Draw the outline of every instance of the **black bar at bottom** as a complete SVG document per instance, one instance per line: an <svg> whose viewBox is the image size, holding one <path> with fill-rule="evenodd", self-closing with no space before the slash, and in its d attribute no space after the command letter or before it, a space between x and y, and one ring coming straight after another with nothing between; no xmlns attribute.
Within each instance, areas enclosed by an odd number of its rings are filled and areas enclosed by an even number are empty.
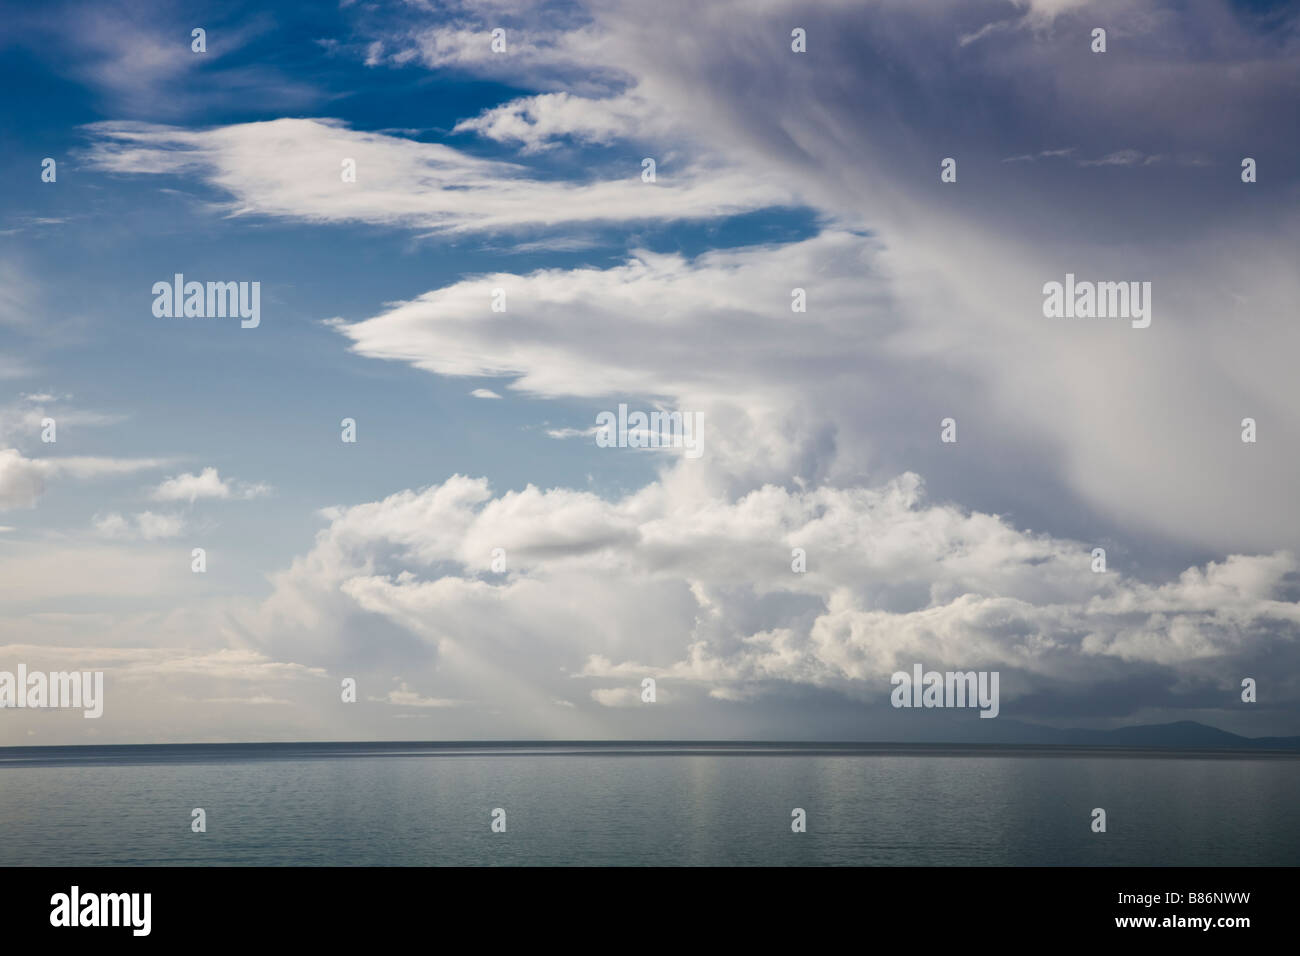
<svg viewBox="0 0 1300 956"><path fill-rule="evenodd" d="M0 906L6 943L37 936L50 943L73 934L79 943L230 942L342 943L408 935L452 945L450 931L496 942L515 934L541 945L547 936L585 937L615 946L673 946L691 937L771 942L773 937L825 939L831 930L863 941L941 939L953 933L972 941L1045 941L1082 936L1186 941L1194 937L1229 945L1256 930L1284 931L1289 923L1294 870L1281 868L1153 868L627 869L126 868L11 868L0 871Z"/></svg>

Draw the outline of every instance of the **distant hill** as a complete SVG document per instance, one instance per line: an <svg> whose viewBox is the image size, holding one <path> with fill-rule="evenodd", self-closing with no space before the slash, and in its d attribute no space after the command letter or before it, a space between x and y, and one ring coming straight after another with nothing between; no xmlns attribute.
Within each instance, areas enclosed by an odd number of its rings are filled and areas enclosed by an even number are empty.
<svg viewBox="0 0 1300 956"><path fill-rule="evenodd" d="M1165 724L1127 726L1110 730L1069 729L1060 730L1038 726L1020 725L1008 735L1013 741L1022 729L1024 742L1123 747L1224 750L1300 750L1300 737L1271 737L1249 738L1193 721L1181 721Z"/></svg>

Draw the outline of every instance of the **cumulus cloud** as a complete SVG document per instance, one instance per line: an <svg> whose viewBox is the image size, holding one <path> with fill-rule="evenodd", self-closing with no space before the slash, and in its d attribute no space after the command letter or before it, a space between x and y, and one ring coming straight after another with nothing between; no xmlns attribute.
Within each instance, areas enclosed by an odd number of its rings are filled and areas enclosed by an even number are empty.
<svg viewBox="0 0 1300 956"><path fill-rule="evenodd" d="M165 479L152 491L151 496L158 501L187 501L192 504L199 499L249 499L263 496L270 493L270 486L263 483L248 483L223 480L215 467L206 467L199 474L187 473Z"/></svg>
<svg viewBox="0 0 1300 956"><path fill-rule="evenodd" d="M471 132L497 142L521 146L526 153L553 148L561 138L579 143L603 145L630 138L648 138L674 130L675 123L667 117L659 114L654 105L631 93L598 99L576 96L567 91L520 98L487 110L475 117L463 120L456 125L454 132Z"/></svg>
<svg viewBox="0 0 1300 956"><path fill-rule="evenodd" d="M135 515L135 520L141 537L147 540L175 537L182 533L185 528L185 520L181 516L144 511Z"/></svg>
<svg viewBox="0 0 1300 956"><path fill-rule="evenodd" d="M662 479L616 502L562 488L493 494L485 481L465 478L328 513L330 523L311 552L280 577L268 606L285 612L267 646L272 654L307 595L330 593L434 647L442 685L475 689L487 703L508 708L519 687L527 687L530 707L560 697L573 680L593 682L588 698L609 709L639 700L639 681L648 675L726 703L759 699L781 685L828 689L866 702L886 698L889 674L920 660L930 667L1002 670L1004 700L1023 702L1020 716L1041 717L1039 695L1079 694L1142 674L1171 694L1190 684L1199 690L1184 705L1202 706L1300 635L1300 564L1291 553L1228 557L1155 584L1118 572L1094 573L1087 544L1018 530L1002 518L928 501L919 478L910 474L878 487L790 489L767 485L734 500L681 493L682 462ZM505 577L490 574L491 551L500 546L510 557ZM794 547L806 553L806 573L791 568ZM1138 704L1108 700L1112 713L1131 713Z"/></svg>

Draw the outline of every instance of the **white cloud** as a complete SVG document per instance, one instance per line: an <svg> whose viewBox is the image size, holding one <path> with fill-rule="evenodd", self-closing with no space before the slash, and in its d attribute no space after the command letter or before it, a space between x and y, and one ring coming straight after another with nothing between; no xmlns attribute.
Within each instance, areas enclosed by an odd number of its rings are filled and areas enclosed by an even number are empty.
<svg viewBox="0 0 1300 956"><path fill-rule="evenodd" d="M66 476L79 479L128 474L164 466L167 461L160 459L124 459L93 457L65 457L32 459L24 457L16 448L0 449L0 509L31 508L44 492L46 479Z"/></svg>
<svg viewBox="0 0 1300 956"><path fill-rule="evenodd" d="M1161 159L1157 156L1149 156L1137 149L1124 149L1110 153L1100 159L1078 160L1079 166L1121 166L1148 165Z"/></svg>
<svg viewBox="0 0 1300 956"><path fill-rule="evenodd" d="M216 468L208 467L199 474L185 473L175 477L166 479L152 491L152 498L161 501L188 501L192 503L199 498L227 498L231 496L231 487L220 478Z"/></svg>
<svg viewBox="0 0 1300 956"><path fill-rule="evenodd" d="M233 106L255 95L263 108L301 109L320 97L318 92L262 63L231 64L229 57L275 27L269 15L251 15L235 21L214 17L206 21L207 49L202 54L191 51L191 21L160 5L151 5L146 16L129 16L116 5L82 7L76 17L41 17L33 11L23 24L34 32L36 53L47 57L54 69L83 82L108 103L110 111L118 115L183 116L202 109Z"/></svg>
<svg viewBox="0 0 1300 956"><path fill-rule="evenodd" d="M66 436L68 428L84 426L97 427L120 423L125 419L122 415L78 408L64 404L71 396L59 396L49 393L21 394L18 403L0 407L0 441L23 442L35 442L42 435L44 418L53 418L59 434Z"/></svg>
<svg viewBox="0 0 1300 956"><path fill-rule="evenodd" d="M567 138L580 143L605 144L628 138L648 138L669 133L674 124L651 104L633 93L598 99L581 97L566 92L558 92L520 98L485 111L476 117L463 120L456 125L454 132L472 132L498 142L522 146L526 152L538 151L553 147L558 139Z"/></svg>
<svg viewBox="0 0 1300 956"><path fill-rule="evenodd" d="M786 185L731 168L660 163L655 184L642 183L640 156L631 159L624 177L586 182L532 178L524 166L481 159L447 146L349 129L340 121L321 119L281 119L205 130L192 130L137 123L97 123L88 128L94 140L87 160L92 166L120 174L191 173L234 197L228 212L319 222L362 222L448 233L470 231L514 231L589 222L618 222L716 217L792 201ZM339 156L356 159L357 181L345 184L340 181Z"/></svg>
<svg viewBox="0 0 1300 956"><path fill-rule="evenodd" d="M452 21L388 31L364 48L365 65L399 67L417 65L436 70L452 70L523 86L575 89L585 93L608 90L627 80L627 75L611 58L607 33L582 12L534 3L493 4L478 3L453 11ZM504 28L507 51L503 54L492 51L492 29Z"/></svg>
<svg viewBox="0 0 1300 956"><path fill-rule="evenodd" d="M101 516L97 515L91 520L98 534L105 537L114 538L120 538L126 536L130 531L130 522L119 513L113 512Z"/></svg>
<svg viewBox="0 0 1300 956"><path fill-rule="evenodd" d="M499 394L489 389L483 388L473 390L470 394L471 396L482 399L499 399L502 397Z"/></svg>
<svg viewBox="0 0 1300 956"><path fill-rule="evenodd" d="M616 502L561 488L492 494L484 481L458 477L420 492L405 491L378 502L333 511L313 550L276 579L276 592L263 609L268 653L284 656L277 642L299 629L329 647L328 634L359 629L343 619L359 610L421 638L437 651L438 673L449 694L482 696L485 704L517 713L561 699L574 679L602 682L586 693L604 708L633 704L641 678L654 675L669 690L693 685L717 701L754 700L778 685L827 688L865 700L886 700L890 672L920 660L928 666L1004 670L1003 697L1010 700L1113 680L1133 665L1167 675L1161 679L1223 682L1300 628L1300 605L1287 597L1300 565L1293 554L1235 557L1188 570L1174 581L1154 585L1116 572L1093 574L1088 544L1019 531L1001 518L928 502L918 479L910 474L877 488L760 488L735 500L709 495L682 478L690 463L681 463L662 479ZM342 594L354 611L322 618L313 595ZM493 547L506 548L511 568L504 579L488 574ZM791 550L806 551L807 573L791 570ZM369 654L384 652L367 625Z"/></svg>
<svg viewBox="0 0 1300 956"><path fill-rule="evenodd" d="M594 688L590 693L591 698L597 703L605 707L633 707L641 704L641 698L638 690L630 687L617 687L613 688Z"/></svg>
<svg viewBox="0 0 1300 956"><path fill-rule="evenodd" d="M131 520L116 512L112 512L102 515L96 515L92 522L98 534L104 537L118 539L132 537L137 537L146 541L178 537L185 529L186 522L183 516L145 511L136 514Z"/></svg>
<svg viewBox="0 0 1300 956"><path fill-rule="evenodd" d="M1224 63L1251 89L1277 66L1256 49L1214 47L1208 65L1137 56L1084 83L1061 64L1055 18L1072 3L1022 3L1004 44L969 43L985 13L948 3L938 16L892 1L859 18L850 3L808 10L813 54L789 55L789 5L724 4L684 35L680 7L598 4L593 22L510 32L514 56L493 58L471 9L452 27L384 34L366 53L373 66L420 64L555 90L500 105L456 127L534 153L564 142L618 144L632 159L626 178L562 181L443 146L308 118L195 130L116 122L92 127L91 163L111 172L191 174L225 193L227 212L319 223L364 222L442 234L551 229L538 248L575 248L584 223L710 216L805 201L829 228L810 241L689 257L636 252L619 265L466 278L353 323L333 322L358 354L453 376L496 376L521 395L593 401L593 410L624 398L707 412L706 459L660 463L658 479L615 501L566 488L493 494L486 482L461 477L352 507L329 508L314 546L273 578L270 598L153 620L82 608L19 623L38 632L194 634L195 644L227 643L236 658L168 666L195 678L274 666L370 668L369 692L474 733L491 724L552 734L623 719L642 676L656 675L688 712L691 693L728 705L795 688L883 701L890 669L911 663L1004 669L1009 701L1137 679L1174 692L1208 685L1229 698L1236 678L1293 651L1297 627L1294 490L1300 477L1300 425L1293 394L1294 217L1284 212L1256 227L1213 216L1215 236L1176 233L1127 247L1115 222L1096 226L1086 194L1039 193L996 159L1070 155L1055 117L1101 115L1085 106L1123 101L1127 109L1079 138L1112 166L1150 161L1123 148L1170 134L1181 109L1202 113L1197 134L1224 143L1265 128L1247 111L1224 109ZM149 598L187 565L147 549L103 549L0 564L13 595L47 597L85 586L56 580L69 567L96 580L90 598ZM1155 280L1158 311L1151 332L1043 322L1039 289L1064 272L1127 276ZM1030 138L993 143L982 119L943 107L984 80L1018 91L998 105ZM1197 548L1196 566L1171 573L1125 560L1125 542ZM240 493L212 468L162 483L178 501ZM937 185L932 158L950 141L964 142L962 202ZM640 184L637 139L663 144L658 184ZM433 676L437 686L383 692L392 663ZM1243 409L1258 410L1269 440L1245 450L1235 434ZM1091 539L1120 536L1110 574L1090 573ZM939 418L956 413L963 440L951 449L937 443ZM493 286L509 288L510 315L486 310ZM16 500L35 499L24 472L11 463ZM339 182L340 156L358 159L358 183ZM550 430L550 435L590 435L589 417ZM1056 86L1024 82L1047 59ZM807 289L809 312L790 312L790 289ZM496 547L511 555L506 575L488 571ZM808 573L790 571L793 547L807 549ZM1279 680L1278 700L1300 701L1300 687ZM1225 323L1228 288L1245 313ZM918 471L940 492L927 499Z"/></svg>
<svg viewBox="0 0 1300 956"><path fill-rule="evenodd" d="M193 503L199 499L249 499L264 496L270 492L270 486L264 483L248 483L223 480L215 467L206 467L199 474L187 473L166 479L155 488L151 495L156 501L186 501Z"/></svg>
<svg viewBox="0 0 1300 956"><path fill-rule="evenodd" d="M199 676L216 679L261 680L265 681L289 678L323 677L326 673L321 669L290 662L275 661L254 650L238 648L224 648L210 651L190 652L169 649L165 651L151 650L130 661L123 676L131 679L158 676L170 677Z"/></svg>
<svg viewBox="0 0 1300 956"><path fill-rule="evenodd" d="M95 725L97 742L213 742L266 739L266 705L277 705L276 720L299 740L312 732L313 721L302 719L324 690L330 695L324 670L278 660L244 649L204 649L182 646L142 646L119 634L126 642L113 647L82 643L56 644L44 639L36 643L11 642L0 647L0 659L23 662L32 670L104 671L103 715ZM0 725L0 743L17 744L35 727L45 743L85 742L86 727L77 713L74 721L61 722L49 712L14 711ZM73 639L81 641L93 635L79 628ZM19 626L30 628L29 622L20 619Z"/></svg>
<svg viewBox="0 0 1300 956"><path fill-rule="evenodd" d="M256 651L231 648L203 651L180 647L113 647L88 645L62 646L19 644L0 645L0 653L7 659L40 660L87 669L113 670L115 676L130 680L159 675L175 677L205 675L213 678L264 681L325 677L324 671L290 662L275 661Z"/></svg>
<svg viewBox="0 0 1300 956"><path fill-rule="evenodd" d="M1200 254L1146 259L1161 292L1151 330L1043 319L1041 281L1055 275L1050 265L950 222L950 245L936 246L935 261L948 264L945 275L870 238L830 230L801 243L709 253L693 259L644 252L611 269L541 270L526 275L498 274L462 280L354 323L334 322L362 356L400 361L439 375L509 377L511 390L547 397L653 401L706 414L705 459L699 470L739 490L764 481L886 479L908 468L945 472L959 455L966 482L1004 488L1005 507L1024 507L1023 482L1051 483L1058 509L1035 517L1036 525L1084 507L1106 515L1114 528L1139 527L1203 548L1300 549L1300 528L1271 517L1288 509L1300 472L1300 411L1281 400L1292 372L1273 344L1298 337L1295 327L1278 325L1272 339L1238 335L1222 323L1219 297L1193 294ZM1253 252L1216 273L1275 315L1298 280L1279 267L1264 284L1234 271L1276 259L1276 245L1243 239ZM1236 427L1246 408L1266 409L1273 440L1243 447ZM950 448L937 442L939 420L957 411L960 425L979 428L979 439ZM527 320L483 309L490 289L504 287ZM549 429L556 438L579 435L595 426L592 419ZM790 313L791 288L807 287L808 313ZM1117 250L1102 275L1124 269ZM744 341L744 348L713 348L714 341ZM1052 401L1025 402L1025 395L1056 396Z"/></svg>
<svg viewBox="0 0 1300 956"><path fill-rule="evenodd" d="M398 688L391 690L383 697L370 699L374 701L391 703L396 706L424 708L444 708L457 706L462 702L455 700L426 697L410 689L406 682L401 682Z"/></svg>
<svg viewBox="0 0 1300 956"><path fill-rule="evenodd" d="M15 449L2 449L0 453L0 509L8 509L34 506L35 502L44 492L44 471L38 462L25 458Z"/></svg>
<svg viewBox="0 0 1300 956"><path fill-rule="evenodd" d="M176 537L185 530L185 519L179 515L161 514L146 511L137 514L135 518L141 537L147 540Z"/></svg>

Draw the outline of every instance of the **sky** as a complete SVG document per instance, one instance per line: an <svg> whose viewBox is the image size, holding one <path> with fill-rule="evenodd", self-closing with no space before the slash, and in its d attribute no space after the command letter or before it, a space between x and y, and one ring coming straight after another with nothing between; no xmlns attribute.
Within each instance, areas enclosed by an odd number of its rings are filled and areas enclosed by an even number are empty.
<svg viewBox="0 0 1300 956"><path fill-rule="evenodd" d="M1300 734L1300 325L1299 10L1286 3L1209 0L930 0L626 2L4 3L0 49L0 627L0 671L103 671L103 716L67 709L3 709L0 745L362 739L996 739L1018 723L1097 728L1192 719L1250 736ZM999 673L1000 715L892 707L890 674L913 669ZM259 283L259 319L157 315L154 285L184 281ZM1045 315L1046 284L1067 279L1144 287L1151 321ZM701 421L699 450L601 442L596 421L621 406Z"/></svg>

